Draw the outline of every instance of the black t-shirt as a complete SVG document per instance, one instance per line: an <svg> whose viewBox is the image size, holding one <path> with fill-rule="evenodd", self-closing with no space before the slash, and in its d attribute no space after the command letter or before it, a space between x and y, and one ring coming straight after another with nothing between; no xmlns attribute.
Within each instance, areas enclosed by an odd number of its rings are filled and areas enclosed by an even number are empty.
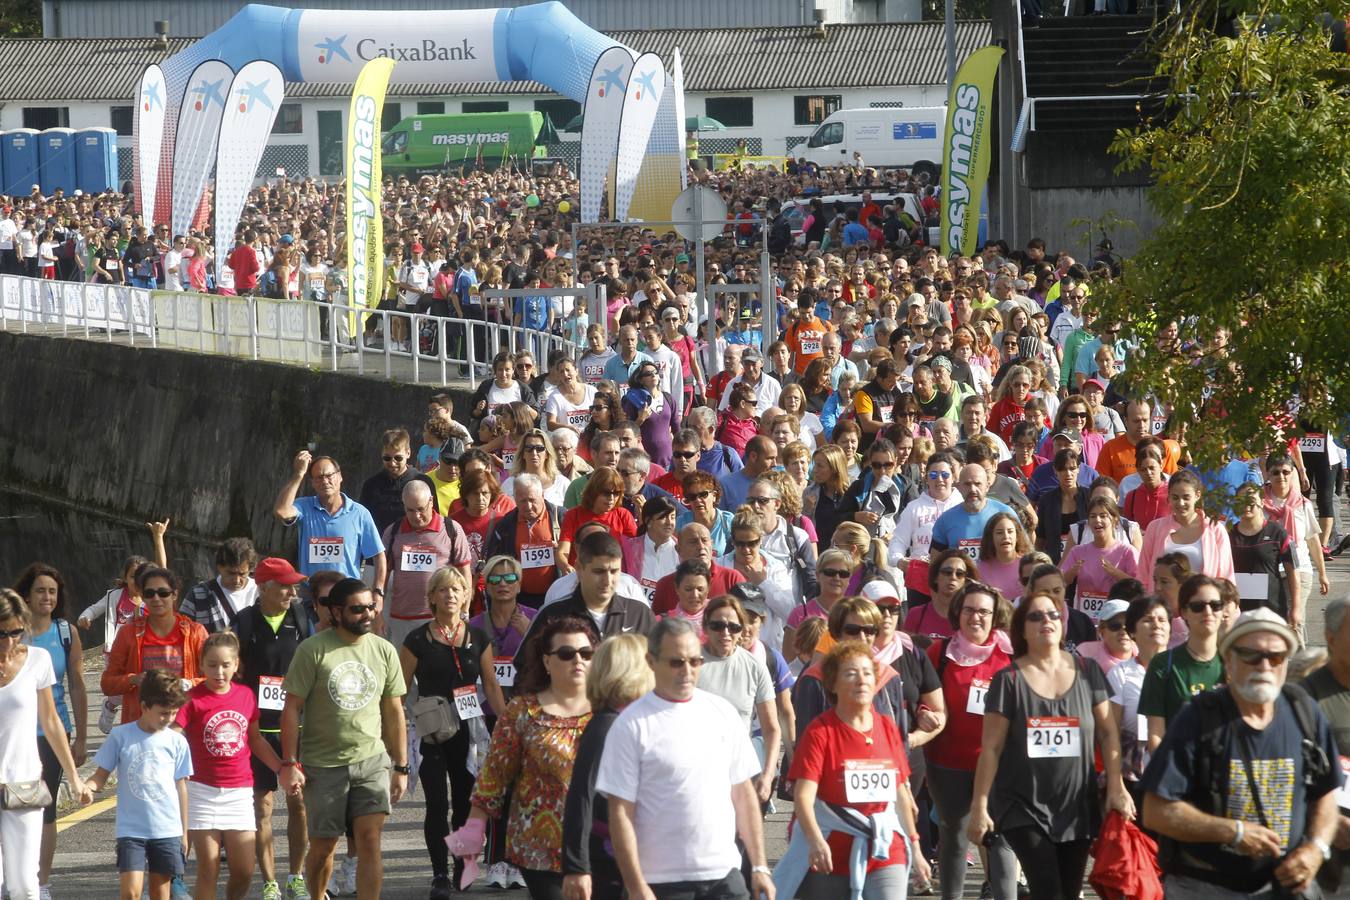
<svg viewBox="0 0 1350 900"><path fill-rule="evenodd" d="M1337 749L1325 717L1317 715L1316 742L1334 763L1325 777L1304 788L1300 729L1288 700L1282 695L1277 699L1275 716L1267 727L1258 731L1241 720L1228 697L1223 700L1233 718L1227 726L1224 758L1209 762L1221 774L1225 806L1218 810L1209 809L1208 788L1195 783L1196 755L1201 751L1201 715L1196 703L1187 704L1169 724L1164 739L1144 773L1142 789L1168 800L1183 800L1197 806L1202 812L1260 825L1257 797L1267 825L1281 838L1282 857L1302 842L1310 803L1339 787L1342 776L1337 761ZM1281 859L1255 859L1227 850L1218 844L1188 842L1180 846L1177 859L1164 864L1168 871L1189 870L1212 873L1206 880L1243 892L1253 892L1270 882ZM1246 741L1245 760L1238 741Z"/></svg>
<svg viewBox="0 0 1350 900"><path fill-rule="evenodd" d="M404 645L417 661L415 676L419 696L435 696L450 697L456 688L476 684L481 674L480 658L490 644L490 640L484 631L474 626L466 626L467 634L462 645L453 648L432 638L429 631L432 626L428 623L417 628L406 637Z"/></svg>
<svg viewBox="0 0 1350 900"><path fill-rule="evenodd" d="M364 482L358 500L370 513L375 523L377 531L382 534L391 525L400 521L405 514L402 498L403 488L413 480L422 481L431 489L432 505L438 507L438 498L435 484L425 475L410 466L401 477L394 479L383 468Z"/></svg>
<svg viewBox="0 0 1350 900"><path fill-rule="evenodd" d="M1229 531L1235 577L1241 597L1242 611L1265 607L1286 618L1288 613L1288 596L1278 568L1282 562L1290 571L1294 567L1292 548L1287 534L1281 525L1268 520L1256 535L1246 535L1237 524L1232 526ZM1241 577L1245 575L1265 576L1264 586L1259 579Z"/></svg>
<svg viewBox="0 0 1350 900"><path fill-rule="evenodd" d="M941 690L941 684L936 670L927 654L917 648L905 651L891 665L900 674L903 685L903 700L908 716L911 730L916 726L918 707L921 695Z"/></svg>
<svg viewBox="0 0 1350 900"><path fill-rule="evenodd" d="M242 610L232 627L240 640L240 670L236 680L258 693L259 676L285 677L298 645L313 633L306 610L298 601L293 601L276 631L266 620L259 605L255 604ZM259 707L259 729L265 731L279 731L281 711Z"/></svg>

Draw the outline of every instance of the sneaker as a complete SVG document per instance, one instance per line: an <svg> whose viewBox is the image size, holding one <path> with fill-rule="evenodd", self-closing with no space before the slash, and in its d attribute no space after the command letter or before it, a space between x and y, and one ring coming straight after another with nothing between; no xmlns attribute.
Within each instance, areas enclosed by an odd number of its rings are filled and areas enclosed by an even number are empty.
<svg viewBox="0 0 1350 900"><path fill-rule="evenodd" d="M344 857L342 865L342 889L344 894L352 896L357 896L357 857Z"/></svg>
<svg viewBox="0 0 1350 900"><path fill-rule="evenodd" d="M341 896L342 894L343 883L342 868L341 864L335 861L329 879L324 896L324 900Z"/></svg>
<svg viewBox="0 0 1350 900"><path fill-rule="evenodd" d="M909 894L912 896L930 896L935 895L931 881L924 881L922 882L912 882L910 888Z"/></svg>
<svg viewBox="0 0 1350 900"><path fill-rule="evenodd" d="M300 875L293 875L288 878L285 893L287 900L311 900L311 896L308 890L304 877Z"/></svg>
<svg viewBox="0 0 1350 900"><path fill-rule="evenodd" d="M52 897L49 885L39 885L39 900L52 900Z"/></svg>
<svg viewBox="0 0 1350 900"><path fill-rule="evenodd" d="M262 900L282 900L282 893L277 881L269 881L264 883L261 895Z"/></svg>
<svg viewBox="0 0 1350 900"><path fill-rule="evenodd" d="M97 725L102 733L108 734L116 723L121 702L116 697L106 697L103 702Z"/></svg>
<svg viewBox="0 0 1350 900"><path fill-rule="evenodd" d="M191 900L192 896L191 892L186 886L182 876L175 876L171 882L171 897L176 899L181 898L181 900Z"/></svg>
<svg viewBox="0 0 1350 900"><path fill-rule="evenodd" d="M429 900L450 900L452 894L452 890L450 878L445 875L438 875L433 878L429 896Z"/></svg>
<svg viewBox="0 0 1350 900"><path fill-rule="evenodd" d="M508 877L507 871L508 865L503 862L497 862L490 865L487 870L486 883L489 886L506 889Z"/></svg>
<svg viewBox="0 0 1350 900"><path fill-rule="evenodd" d="M509 888L514 887L524 888L528 886L518 868L509 864L505 864L506 868L506 877L507 883L505 886Z"/></svg>
<svg viewBox="0 0 1350 900"><path fill-rule="evenodd" d="M1025 873L1019 873L1017 884L1017 895L1020 900L1028 900L1031 894L1026 878Z"/></svg>
<svg viewBox="0 0 1350 900"><path fill-rule="evenodd" d="M991 881L986 880L981 884L980 895L980 900L994 900L994 893Z"/></svg>

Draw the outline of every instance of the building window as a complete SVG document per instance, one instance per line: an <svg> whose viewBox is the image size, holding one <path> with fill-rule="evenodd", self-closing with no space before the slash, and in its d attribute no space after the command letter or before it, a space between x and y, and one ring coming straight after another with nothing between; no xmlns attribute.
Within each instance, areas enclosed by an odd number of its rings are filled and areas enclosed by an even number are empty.
<svg viewBox="0 0 1350 900"><path fill-rule="evenodd" d="M794 96L794 124L799 126L812 125L818 125L831 114L842 107L842 97L838 95L807 95L809 96Z"/></svg>
<svg viewBox="0 0 1350 900"><path fill-rule="evenodd" d="M419 115L432 115L445 113L445 105L444 101L419 101L416 106L416 113Z"/></svg>
<svg viewBox="0 0 1350 900"><path fill-rule="evenodd" d="M294 135L303 133L302 107L298 104L292 103L283 103L280 107L272 132L274 134L283 134Z"/></svg>
<svg viewBox="0 0 1350 900"><path fill-rule="evenodd" d="M582 107L577 101L566 99L551 99L549 100L534 100L534 109L547 115L555 128L560 130L575 118L582 113Z"/></svg>
<svg viewBox="0 0 1350 900"><path fill-rule="evenodd" d="M110 111L110 125L119 136L132 136L134 127L134 106L111 106Z"/></svg>
<svg viewBox="0 0 1350 900"><path fill-rule="evenodd" d="M22 112L22 127L40 130L56 127L69 127L69 107L23 107Z"/></svg>
<svg viewBox="0 0 1350 900"><path fill-rule="evenodd" d="M386 102L383 107L381 122L381 132L387 131L402 120L403 116L401 108L401 103L395 102L394 103Z"/></svg>
<svg viewBox="0 0 1350 900"><path fill-rule="evenodd" d="M465 101L462 105L462 111L465 113L492 113L507 112L509 109L509 101Z"/></svg>
<svg viewBox="0 0 1350 900"><path fill-rule="evenodd" d="M718 121L726 127L753 127L753 97L710 97L705 99L705 110L707 116Z"/></svg>

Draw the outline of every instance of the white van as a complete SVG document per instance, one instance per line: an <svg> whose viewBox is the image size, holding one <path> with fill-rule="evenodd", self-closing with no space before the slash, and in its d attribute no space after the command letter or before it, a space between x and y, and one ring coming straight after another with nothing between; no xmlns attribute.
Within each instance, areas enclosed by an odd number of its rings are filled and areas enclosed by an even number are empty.
<svg viewBox="0 0 1350 900"><path fill-rule="evenodd" d="M823 121L807 141L792 148L790 154L821 166L835 166L851 164L854 152L861 153L865 166L881 168L903 167L912 169L916 174L926 172L934 181L940 172L947 112L946 106L936 107L900 107L848 109L836 111Z"/></svg>

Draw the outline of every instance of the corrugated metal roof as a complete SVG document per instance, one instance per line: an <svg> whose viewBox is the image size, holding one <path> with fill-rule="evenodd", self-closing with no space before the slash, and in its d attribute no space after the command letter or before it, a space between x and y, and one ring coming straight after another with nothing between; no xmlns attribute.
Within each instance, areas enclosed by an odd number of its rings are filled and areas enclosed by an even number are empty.
<svg viewBox="0 0 1350 900"><path fill-rule="evenodd" d="M944 28L941 22L829 25L822 39L813 26L615 31L612 38L636 49L656 52L668 61L679 46L684 59L687 92L722 93L796 89L875 88L940 84L945 82ZM107 38L103 39L0 40L0 102L130 101L145 66L171 56L194 42L188 39L170 39L167 52L153 39ZM546 86L528 82L504 83L392 83L389 94L394 97L436 97L470 95L552 93ZM957 54L962 57L992 40L988 21L957 22ZM287 98L347 97L349 84L287 84Z"/></svg>

